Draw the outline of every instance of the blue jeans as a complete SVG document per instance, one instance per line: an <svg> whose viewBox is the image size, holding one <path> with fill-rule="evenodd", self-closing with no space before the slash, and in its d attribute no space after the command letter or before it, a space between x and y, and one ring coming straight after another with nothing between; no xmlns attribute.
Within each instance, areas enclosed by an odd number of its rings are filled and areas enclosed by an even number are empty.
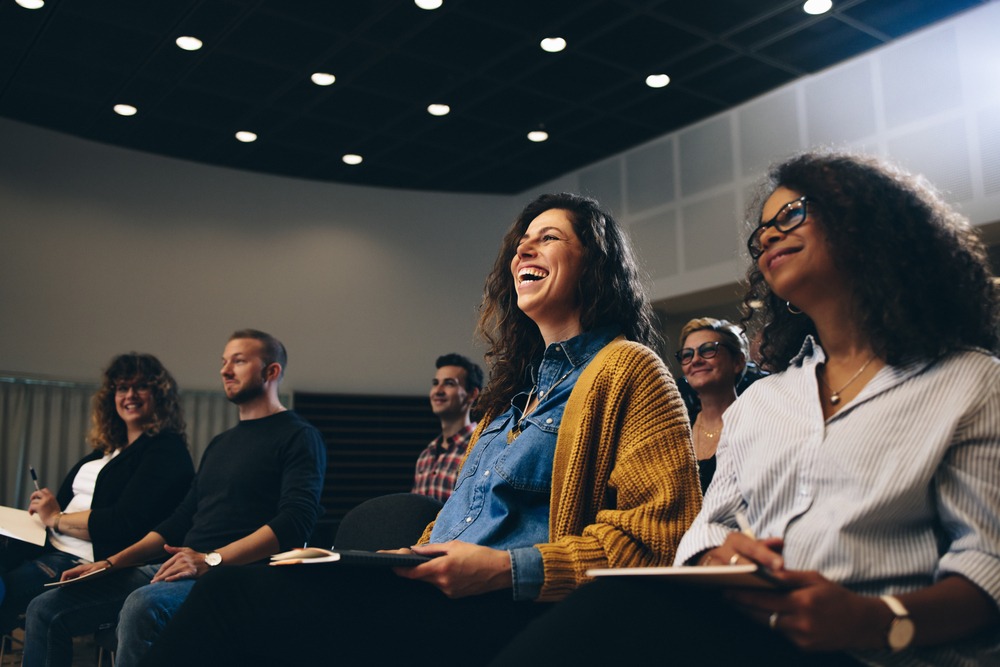
<svg viewBox="0 0 1000 667"><path fill-rule="evenodd" d="M50 591L35 598L27 609L23 667L70 667L72 660L72 637L93 633L102 628L118 623L118 646L116 664L125 667L136 664L186 597L195 580L149 584L159 565L149 565L115 572L98 579Z"/></svg>
<svg viewBox="0 0 1000 667"><path fill-rule="evenodd" d="M0 632L7 633L19 625L19 617L26 609L31 600L46 591L44 585L58 580L63 572L84 561L72 554L52 549L40 554L33 559L25 561L2 575L3 587L7 588L5 594L0 593Z"/></svg>

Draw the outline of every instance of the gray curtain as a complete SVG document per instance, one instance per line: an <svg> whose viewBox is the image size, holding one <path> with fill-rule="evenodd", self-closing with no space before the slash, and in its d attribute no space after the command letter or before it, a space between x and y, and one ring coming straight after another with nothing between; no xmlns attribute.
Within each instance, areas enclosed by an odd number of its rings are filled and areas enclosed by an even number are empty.
<svg viewBox="0 0 1000 667"><path fill-rule="evenodd" d="M90 427L90 401L98 385L0 376L0 504L26 509L33 485L27 467L33 465L38 474L40 484L56 491L71 467L92 449L85 439ZM213 436L237 424L238 412L221 391L184 391L181 395L192 458L197 466L202 453Z"/></svg>

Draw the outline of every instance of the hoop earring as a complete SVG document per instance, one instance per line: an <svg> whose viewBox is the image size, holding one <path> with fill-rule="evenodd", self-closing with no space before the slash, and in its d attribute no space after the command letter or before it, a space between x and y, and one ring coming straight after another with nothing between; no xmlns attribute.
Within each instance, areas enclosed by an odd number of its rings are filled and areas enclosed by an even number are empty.
<svg viewBox="0 0 1000 667"><path fill-rule="evenodd" d="M790 302L786 302L786 307L789 312L794 315L800 315L804 312L802 310L798 309L792 304Z"/></svg>

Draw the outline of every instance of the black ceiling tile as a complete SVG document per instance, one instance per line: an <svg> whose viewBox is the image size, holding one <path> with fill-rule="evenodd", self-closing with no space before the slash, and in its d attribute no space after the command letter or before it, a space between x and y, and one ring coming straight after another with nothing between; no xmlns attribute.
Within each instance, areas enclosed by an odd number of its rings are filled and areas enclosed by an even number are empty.
<svg viewBox="0 0 1000 667"><path fill-rule="evenodd" d="M357 87L349 88L344 88L334 91L309 111L315 115L351 125L362 125L376 128L395 119L400 113L400 102Z"/></svg>
<svg viewBox="0 0 1000 667"><path fill-rule="evenodd" d="M598 39L590 41L586 46L588 53L596 54L604 60L628 70L635 70L653 73L652 69L698 44L700 40L692 34L646 16L635 16L603 32Z"/></svg>
<svg viewBox="0 0 1000 667"><path fill-rule="evenodd" d="M760 50L759 53L807 72L815 72L881 45L881 41L870 35L840 21L828 20L813 24Z"/></svg>
<svg viewBox="0 0 1000 667"><path fill-rule="evenodd" d="M405 97L415 100L425 100L424 105L440 99L442 92L455 84L457 75L453 68L446 68L424 60L410 59L395 59L381 62L369 68L355 78L354 82L368 90L393 98Z"/></svg>
<svg viewBox="0 0 1000 667"><path fill-rule="evenodd" d="M263 13L281 16L290 21L296 21L305 25L326 26L333 30L348 32L376 20L387 12L396 10L402 4L396 0L356 0L348 1L326 0L259 0ZM408 3L413 10L419 11L412 3Z"/></svg>
<svg viewBox="0 0 1000 667"><path fill-rule="evenodd" d="M224 38L226 34L232 30L250 15L251 7L235 0L207 0L196 3L191 12L182 17L170 30L165 31L165 35L171 42L180 36L193 36L203 40L206 51L213 51Z"/></svg>
<svg viewBox="0 0 1000 667"><path fill-rule="evenodd" d="M275 128L273 135L269 135L269 139L278 144L303 148L313 147L318 151L339 156L351 150L351 145L357 135L357 128L317 118L300 118L294 122ZM265 122L264 127L270 126Z"/></svg>
<svg viewBox="0 0 1000 667"><path fill-rule="evenodd" d="M108 24L153 35L158 34L164 27L175 23L189 13L193 7L201 4L202 0L143 0L139 2L132 0L74 0L70 2L64 0L54 7L60 15L65 15L74 19L95 20ZM38 13L43 13L48 10L43 10Z"/></svg>
<svg viewBox="0 0 1000 667"><path fill-rule="evenodd" d="M740 26L758 20L758 17L777 11L788 6L787 0L755 0L751 2L744 0L715 0L709 5L702 2L678 2L674 0L665 0L656 4L652 11L717 37Z"/></svg>
<svg viewBox="0 0 1000 667"><path fill-rule="evenodd" d="M506 138L508 131L495 125L480 122L474 117L468 117L454 112L448 116L438 119L434 126L423 133L420 138L426 141L446 142L466 147L476 147L476 151L482 151L487 148Z"/></svg>
<svg viewBox="0 0 1000 667"><path fill-rule="evenodd" d="M616 87L627 74L620 69L594 60L568 53L563 53L552 59L550 63L520 78L520 84L556 97L560 97L572 102L579 102L599 94L610 87Z"/></svg>
<svg viewBox="0 0 1000 667"><path fill-rule="evenodd" d="M24 63L16 77L19 84L26 86L48 89L61 95L80 98L99 103L111 100L121 86L121 79L88 59L76 59L38 54Z"/></svg>
<svg viewBox="0 0 1000 667"><path fill-rule="evenodd" d="M142 32L131 31L82 16L54 13L52 18L40 32L33 47L34 53L42 53L115 70L129 70L138 62L142 62L156 47L158 41L155 36Z"/></svg>
<svg viewBox="0 0 1000 667"><path fill-rule="evenodd" d="M446 62L465 71L475 71L523 43L523 37L516 32L455 12L426 25L418 32L397 46L405 53L411 52L420 54L424 57Z"/></svg>
<svg viewBox="0 0 1000 667"><path fill-rule="evenodd" d="M566 104L522 88L509 87L498 91L494 94L485 98L466 111L487 122L514 127L524 128L524 132L534 128L540 123L544 123L551 117L564 111Z"/></svg>
<svg viewBox="0 0 1000 667"><path fill-rule="evenodd" d="M100 104L93 101L65 95L59 90L52 90L22 86L12 86L0 101L0 115L20 121L53 129L67 133L76 133L87 127L91 119L103 110Z"/></svg>
<svg viewBox="0 0 1000 667"><path fill-rule="evenodd" d="M786 70L777 68L752 57L741 57L719 67L705 71L694 77L684 79L683 85L706 96L723 100L729 104L735 105L780 86L796 78Z"/></svg>
<svg viewBox="0 0 1000 667"><path fill-rule="evenodd" d="M982 4L982 0L909 0L905 4L905 11L900 11L899 6L894 3L886 3L880 0L869 0L842 10L843 15L862 22L877 30L893 37L898 37L950 16L956 13Z"/></svg>
<svg viewBox="0 0 1000 667"><path fill-rule="evenodd" d="M336 32L290 22L271 14L261 13L249 16L238 24L220 42L218 49L250 61L268 62L293 71L298 71L307 76L316 70L310 69L338 41L343 40L343 35Z"/></svg>
<svg viewBox="0 0 1000 667"><path fill-rule="evenodd" d="M770 44L776 36L800 30L809 24L824 23L830 23L836 20L832 15L828 14L819 17L806 14L802 9L800 5L796 4L783 11L778 12L750 25L728 36L728 40L746 49L754 49Z"/></svg>
<svg viewBox="0 0 1000 667"><path fill-rule="evenodd" d="M542 2L535 0L505 0L501 2L484 2L474 0L477 4L473 11L482 19L507 26L514 30L534 35L546 29L563 27L570 18L587 9L587 5L599 4L591 0L548 0Z"/></svg>
<svg viewBox="0 0 1000 667"><path fill-rule="evenodd" d="M269 97L294 82L296 75L285 69L269 66L216 52L196 65L185 78L184 83L189 86L209 90L218 95L238 97L250 100Z"/></svg>
<svg viewBox="0 0 1000 667"><path fill-rule="evenodd" d="M648 127L618 118L610 117L604 117L593 122L573 129L565 138L567 142L587 145L599 156L611 155L653 138L658 135Z"/></svg>
<svg viewBox="0 0 1000 667"><path fill-rule="evenodd" d="M241 127L241 122L249 110L246 102L234 98L217 95L209 89L197 88L189 86L178 86L165 96L153 113L176 122L189 123L193 125L218 127L220 132L230 135L239 130L253 130L253 128Z"/></svg>
<svg viewBox="0 0 1000 667"><path fill-rule="evenodd" d="M716 68L723 64L731 62L739 56L740 52L724 45L716 43L711 43L702 48L695 50L677 58L667 65L664 72L670 76L673 81L683 81L686 77L694 76L701 72Z"/></svg>

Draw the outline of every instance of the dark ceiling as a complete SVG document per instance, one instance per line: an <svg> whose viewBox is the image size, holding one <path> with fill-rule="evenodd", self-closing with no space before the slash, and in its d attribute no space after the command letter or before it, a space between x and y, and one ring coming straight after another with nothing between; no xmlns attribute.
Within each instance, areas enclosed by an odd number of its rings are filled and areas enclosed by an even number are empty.
<svg viewBox="0 0 1000 667"><path fill-rule="evenodd" d="M0 115L98 141L206 163L304 178L403 188L512 194L719 112L800 77L866 51L987 0L842 0L821 17L803 13L800 0L446 0L438 11L421 10L410 0L48 0L42 9L26 10L11 0L0 0ZM541 38L564 36L569 48L555 55L539 49ZM181 35L199 36L206 46L195 53L180 50L174 40ZM651 73L667 73L672 81L665 89L650 89L643 81ZM336 84L320 88L308 79L316 70L335 74ZM448 103L453 112L441 118L426 113L428 103ZM139 108L136 116L122 118L111 110L119 102ZM550 134L548 142L531 143L525 134L542 126ZM247 145L234 139L237 130L252 130L260 139ZM348 167L340 158L345 152L363 155L364 163Z"/></svg>

